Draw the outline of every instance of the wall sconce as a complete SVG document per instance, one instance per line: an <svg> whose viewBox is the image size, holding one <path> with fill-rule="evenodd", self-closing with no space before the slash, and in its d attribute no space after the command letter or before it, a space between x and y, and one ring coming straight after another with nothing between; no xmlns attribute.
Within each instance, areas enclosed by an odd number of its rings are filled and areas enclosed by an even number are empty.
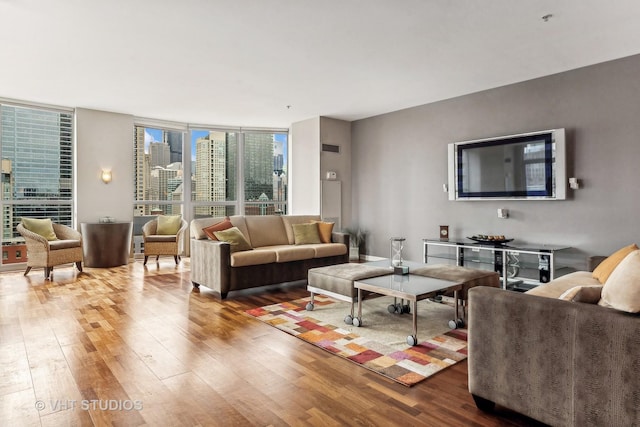
<svg viewBox="0 0 640 427"><path fill-rule="evenodd" d="M103 169L101 173L101 177L102 181L106 184L110 183L112 179L112 174L111 170L105 169Z"/></svg>

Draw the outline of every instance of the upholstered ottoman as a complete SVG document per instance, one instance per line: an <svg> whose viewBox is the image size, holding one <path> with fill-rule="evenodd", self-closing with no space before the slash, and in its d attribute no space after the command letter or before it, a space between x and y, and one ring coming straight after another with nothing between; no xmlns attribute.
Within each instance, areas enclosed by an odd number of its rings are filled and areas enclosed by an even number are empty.
<svg viewBox="0 0 640 427"><path fill-rule="evenodd" d="M320 294L351 303L350 315L345 316L344 322L351 325L354 314L354 303L357 299L357 290L355 290L353 285L354 281L392 274L393 270L388 267L383 267L366 264L352 263L347 263L309 269L308 274L308 286L307 288L310 292L311 299L305 308L309 311L314 310L314 294Z"/></svg>
<svg viewBox="0 0 640 427"><path fill-rule="evenodd" d="M500 277L498 273L491 271L475 269L453 265L441 264L431 264L409 270L411 274L458 282L463 282L463 287L458 293L458 297L462 302L462 319L458 319L458 327L462 327L466 322L466 310L468 290L474 287L479 286L500 287Z"/></svg>

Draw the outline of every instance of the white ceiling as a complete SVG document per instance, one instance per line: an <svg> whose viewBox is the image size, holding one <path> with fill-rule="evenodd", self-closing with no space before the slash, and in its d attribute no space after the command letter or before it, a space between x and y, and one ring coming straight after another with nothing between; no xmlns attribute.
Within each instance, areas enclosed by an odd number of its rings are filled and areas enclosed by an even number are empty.
<svg viewBox="0 0 640 427"><path fill-rule="evenodd" d="M0 0L0 98L127 113L141 117L211 125L287 127L294 122L318 116L353 120L462 95L640 53L640 1L634 0L181 0ZM541 17L554 14L546 23Z"/></svg>

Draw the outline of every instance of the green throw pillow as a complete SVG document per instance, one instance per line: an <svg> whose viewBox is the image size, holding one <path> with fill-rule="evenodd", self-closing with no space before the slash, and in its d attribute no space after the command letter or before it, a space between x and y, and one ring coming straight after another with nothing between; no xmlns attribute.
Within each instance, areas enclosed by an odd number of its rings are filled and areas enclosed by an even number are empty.
<svg viewBox="0 0 640 427"><path fill-rule="evenodd" d="M314 244L320 244L321 242L317 223L305 223L301 224L293 224L292 226L294 234L294 241L295 245Z"/></svg>
<svg viewBox="0 0 640 427"><path fill-rule="evenodd" d="M181 223L181 215L158 215L157 220L157 227L156 234L161 235L176 235L180 229Z"/></svg>
<svg viewBox="0 0 640 427"><path fill-rule="evenodd" d="M236 252L249 250L253 249L242 233L237 227L232 227L225 230L212 232L220 242L228 242L231 246L231 252Z"/></svg>
<svg viewBox="0 0 640 427"><path fill-rule="evenodd" d="M48 218L48 219L22 218L22 223L24 227L28 230L37 234L45 238L50 241L58 240L53 228L52 220Z"/></svg>

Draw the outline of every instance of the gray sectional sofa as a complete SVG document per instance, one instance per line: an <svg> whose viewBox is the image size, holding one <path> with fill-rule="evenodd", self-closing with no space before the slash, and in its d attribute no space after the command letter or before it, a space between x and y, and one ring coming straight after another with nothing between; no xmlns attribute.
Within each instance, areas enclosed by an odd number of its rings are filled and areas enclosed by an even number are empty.
<svg viewBox="0 0 640 427"><path fill-rule="evenodd" d="M233 252L229 243L209 239L203 229L223 221L225 217L211 217L192 220L190 224L191 278L194 287L205 286L214 290L224 299L232 291L280 283L307 279L307 272L311 268L348 262L349 234L333 232L329 243L296 244L294 229L294 224L306 224L321 219L315 215L237 216L229 217L232 225L240 230L251 246L251 250Z"/></svg>
<svg viewBox="0 0 640 427"><path fill-rule="evenodd" d="M603 305L603 283L594 278L590 271L578 271L560 277L525 294L495 288L477 287L469 290L469 388L479 408L490 411L497 404L553 426L623 426L640 425L640 315ZM626 285L638 286L638 253L634 266ZM572 292L577 286L580 293ZM630 300L624 297L622 304ZM608 279L604 287L610 286Z"/></svg>

